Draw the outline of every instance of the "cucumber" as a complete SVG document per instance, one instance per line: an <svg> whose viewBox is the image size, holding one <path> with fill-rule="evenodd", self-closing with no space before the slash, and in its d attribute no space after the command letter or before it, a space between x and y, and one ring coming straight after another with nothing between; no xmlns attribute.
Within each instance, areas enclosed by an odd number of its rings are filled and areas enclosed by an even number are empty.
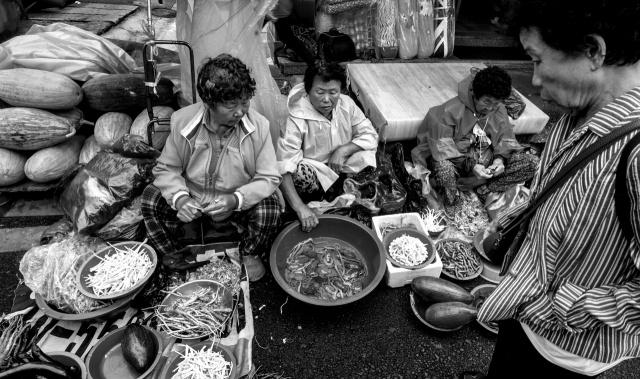
<svg viewBox="0 0 640 379"><path fill-rule="evenodd" d="M463 326L477 318L478 311L477 308L458 302L448 302L444 303L438 303L431 306L425 311L425 320L430 324L439 328L448 329L454 329Z"/></svg>
<svg viewBox="0 0 640 379"><path fill-rule="evenodd" d="M460 302L466 304L471 304L475 298L471 294L459 286L443 279L424 276L426 277L418 277L413 279L411 284L413 291L426 301L429 302L439 303L444 302Z"/></svg>

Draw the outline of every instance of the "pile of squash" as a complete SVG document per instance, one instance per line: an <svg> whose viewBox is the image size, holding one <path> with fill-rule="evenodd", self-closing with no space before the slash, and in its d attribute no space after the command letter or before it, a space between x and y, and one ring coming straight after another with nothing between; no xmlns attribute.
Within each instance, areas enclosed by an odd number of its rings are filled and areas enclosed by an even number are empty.
<svg viewBox="0 0 640 379"><path fill-rule="evenodd" d="M478 309L471 305L474 300L474 296L459 286L446 280L438 278L425 276L412 279L411 287L413 291L430 305L423 316L425 321L434 326L446 330L452 330L467 324L477 318Z"/></svg>
<svg viewBox="0 0 640 379"><path fill-rule="evenodd" d="M101 150L111 148L114 142L127 133L140 135L146 140L149 117L146 108L146 89L143 76L134 74L119 74L98 76L80 85L66 76L56 73L32 69L17 68L8 70L0 70L0 187L16 184L26 178L34 182L41 183L59 180L65 172L79 164L86 164ZM173 100L173 82L162 77L157 84L153 101L155 116L168 119L175 110L167 105ZM76 133L82 125L94 125L84 120L84 113L78 108L87 109L100 114L95 123L94 133L87 138ZM156 149L162 149L169 133L156 133L153 137L153 144ZM134 119L130 116L131 112L139 115ZM84 135L90 134L83 130Z"/></svg>

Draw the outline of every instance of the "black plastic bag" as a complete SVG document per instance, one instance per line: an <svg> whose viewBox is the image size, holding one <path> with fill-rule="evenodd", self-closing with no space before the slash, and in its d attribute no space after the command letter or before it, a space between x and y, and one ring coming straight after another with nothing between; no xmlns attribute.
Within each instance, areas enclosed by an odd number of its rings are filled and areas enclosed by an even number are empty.
<svg viewBox="0 0 640 379"><path fill-rule="evenodd" d="M161 154L159 151L147 144L142 136L126 134L115 142L112 147L113 152L129 158L150 158L157 159Z"/></svg>
<svg viewBox="0 0 640 379"><path fill-rule="evenodd" d="M136 196L140 195L143 190L153 179L152 170L156 163L155 159L129 158L112 152L101 151L86 165L79 172L62 194L60 201L60 207L72 220L74 227L74 231L84 234L91 234L105 225L125 206L129 204Z"/></svg>
<svg viewBox="0 0 640 379"><path fill-rule="evenodd" d="M407 199L403 207L403 213L420 212L427 205L425 199L421 196L422 190L422 183L420 180L413 177L407 172L404 162L404 153L402 145L398 143L386 147L386 151L391 160L394 172L407 193Z"/></svg>
<svg viewBox="0 0 640 379"><path fill-rule="evenodd" d="M353 175L351 179L355 180L360 186L365 187L372 182L375 184L375 205L380 208L382 213L393 213L402 209L407 197L407 193L403 186L395 174L391 157L385 153L380 147L376 153L376 161L377 167L375 170L371 169L366 169L357 174Z"/></svg>
<svg viewBox="0 0 640 379"><path fill-rule="evenodd" d="M520 117L525 110L526 104L519 94L513 89L512 90L510 96L506 99L504 101L505 106L507 110L509 116L516 120Z"/></svg>

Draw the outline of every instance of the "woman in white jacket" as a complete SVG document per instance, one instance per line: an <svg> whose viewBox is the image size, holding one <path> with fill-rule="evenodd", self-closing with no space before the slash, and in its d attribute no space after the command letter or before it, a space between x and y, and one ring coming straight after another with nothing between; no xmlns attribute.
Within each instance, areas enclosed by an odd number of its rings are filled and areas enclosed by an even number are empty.
<svg viewBox="0 0 640 379"><path fill-rule="evenodd" d="M375 167L375 153L378 141L378 135L371 123L351 98L340 93L346 86L346 71L337 63L317 62L306 70L303 83L293 88L288 99L289 118L281 132L277 145L278 169L283 178L280 188L287 202L296 213L304 231L309 231L319 224L314 212L305 204L311 201L323 200L328 193L335 193L342 181L337 179L343 174L356 173L369 166Z"/></svg>

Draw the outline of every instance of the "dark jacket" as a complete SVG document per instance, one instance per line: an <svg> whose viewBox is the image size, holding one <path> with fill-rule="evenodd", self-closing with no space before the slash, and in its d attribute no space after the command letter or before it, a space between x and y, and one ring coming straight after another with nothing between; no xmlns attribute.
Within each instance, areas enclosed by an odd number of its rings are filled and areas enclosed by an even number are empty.
<svg viewBox="0 0 640 379"><path fill-rule="evenodd" d="M486 122L485 132L491 141L489 152L495 157L501 156L507 165L510 155L523 149L517 141L505 107L502 103L494 110L488 114L477 117L472 98L471 84L473 79L471 75L458 84L458 96L444 103L429 110L418 131L417 138L418 146L412 150L412 158L415 163L419 163L426 167L426 160L430 155L437 161L448 159L471 157L474 149L470 146L474 138L473 131L474 125L479 122L480 127L484 127Z"/></svg>

